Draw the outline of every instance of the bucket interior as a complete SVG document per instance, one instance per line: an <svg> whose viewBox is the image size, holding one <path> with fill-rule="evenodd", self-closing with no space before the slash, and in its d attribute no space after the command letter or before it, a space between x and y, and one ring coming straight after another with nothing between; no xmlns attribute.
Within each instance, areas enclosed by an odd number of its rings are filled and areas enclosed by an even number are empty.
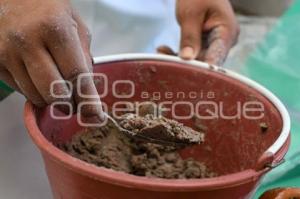
<svg viewBox="0 0 300 199"><path fill-rule="evenodd" d="M260 157L275 141L279 137L283 124L280 114L276 108L269 100L256 90L219 72L193 66L163 61L144 60L142 61L122 61L95 65L94 72L101 74L96 82L97 88L100 95L107 91L106 95L101 98L110 111L113 106L117 107L129 103L135 105L139 103L152 101L163 106L166 110L166 116L179 121L197 130L201 129L205 134L205 140L203 144L189 147L179 152L183 158L191 157L204 163L213 171L221 175L234 173L254 167ZM50 107L36 110L40 130L49 141L55 145L64 143L83 127L78 124L75 115L70 119L63 120L50 117ZM107 79L102 78L104 74ZM56 111L57 115L62 114Z"/></svg>

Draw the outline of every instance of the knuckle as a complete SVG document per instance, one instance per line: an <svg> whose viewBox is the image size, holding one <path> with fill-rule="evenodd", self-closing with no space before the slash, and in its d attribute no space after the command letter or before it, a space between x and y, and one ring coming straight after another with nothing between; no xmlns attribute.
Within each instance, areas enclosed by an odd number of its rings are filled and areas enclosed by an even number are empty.
<svg viewBox="0 0 300 199"><path fill-rule="evenodd" d="M26 31L11 31L9 32L7 38L8 36L9 41L18 47L23 48L27 46L28 45L28 41L27 36L25 32Z"/></svg>
<svg viewBox="0 0 300 199"><path fill-rule="evenodd" d="M60 26L61 24L62 18L64 17L53 15L49 15L51 16L47 16L44 23L46 24L44 25L50 28L57 27L55 26Z"/></svg>
<svg viewBox="0 0 300 199"><path fill-rule="evenodd" d="M68 74L65 78L67 78L65 79L73 83L77 81L79 76L82 74L83 74L79 69L75 68L73 68Z"/></svg>
<svg viewBox="0 0 300 199"><path fill-rule="evenodd" d="M47 16L43 21L42 19L41 25L47 36L53 36L61 38L64 38L68 29L69 25L67 18L67 16L63 15L59 15L61 16Z"/></svg>
<svg viewBox="0 0 300 199"><path fill-rule="evenodd" d="M61 21L59 17L55 16L52 16L50 17L43 22L42 21L42 25L46 30L49 34L57 34L57 33L59 34L64 31L64 25L62 21Z"/></svg>

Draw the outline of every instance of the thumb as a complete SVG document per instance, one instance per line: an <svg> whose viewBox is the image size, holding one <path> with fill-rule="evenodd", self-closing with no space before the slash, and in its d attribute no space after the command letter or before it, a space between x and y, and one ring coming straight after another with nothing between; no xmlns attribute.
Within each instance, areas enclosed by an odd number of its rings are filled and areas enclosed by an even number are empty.
<svg viewBox="0 0 300 199"><path fill-rule="evenodd" d="M181 24L181 36L180 51L179 56L184 59L195 59L198 55L201 49L202 41L202 29L203 17L199 21L199 17L198 19L193 18L193 19L184 20Z"/></svg>

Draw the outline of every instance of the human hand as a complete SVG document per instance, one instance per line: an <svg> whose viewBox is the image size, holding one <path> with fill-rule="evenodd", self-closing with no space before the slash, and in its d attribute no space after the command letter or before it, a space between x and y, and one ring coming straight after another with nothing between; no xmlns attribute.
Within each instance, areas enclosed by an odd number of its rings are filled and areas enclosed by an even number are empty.
<svg viewBox="0 0 300 199"><path fill-rule="evenodd" d="M82 98L76 91L77 79L80 74L92 72L92 60L89 49L90 45L90 36L86 27L79 17L72 8L68 0L53 0L49 1L39 0L2 0L0 6L0 79L5 81L9 85L24 94L31 102L37 106L42 107L58 101L68 102L74 105L84 102L94 102L99 105L89 105L83 106L82 113L85 117L99 116L103 119L102 109L99 98L91 99ZM87 95L97 95L97 91L92 77L84 78L80 85L81 92ZM50 90L51 83L55 81L65 81L71 81L74 87L72 95L59 99L54 96L67 96L70 92L70 87L65 83L54 84L53 93ZM59 106L63 111L67 111L64 106Z"/></svg>
<svg viewBox="0 0 300 199"><path fill-rule="evenodd" d="M176 13L178 22L181 28L181 39L179 56L184 59L195 59L207 62L211 64L220 65L224 62L231 47L236 43L239 32L239 27L232 8L228 0L177 0L177 6ZM158 48L158 52L166 54L174 54L171 49L165 46Z"/></svg>

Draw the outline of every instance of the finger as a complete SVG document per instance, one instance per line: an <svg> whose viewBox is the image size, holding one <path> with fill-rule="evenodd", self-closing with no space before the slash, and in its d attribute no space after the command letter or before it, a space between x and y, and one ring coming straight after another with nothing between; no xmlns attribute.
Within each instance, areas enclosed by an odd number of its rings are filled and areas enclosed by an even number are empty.
<svg viewBox="0 0 300 199"><path fill-rule="evenodd" d="M194 18L196 17L186 19L182 21L181 26L181 35L180 52L179 54L181 58L186 59L195 59L199 53L201 49L202 45L202 24L204 19L204 15L199 18Z"/></svg>
<svg viewBox="0 0 300 199"><path fill-rule="evenodd" d="M4 82L11 88L16 91L20 92L21 94L21 92L18 86L10 73L5 69L0 69L0 80Z"/></svg>
<svg viewBox="0 0 300 199"><path fill-rule="evenodd" d="M48 51L42 46L38 46L34 48L29 52L27 51L22 52L22 57L28 73L33 83L47 104L51 104L55 102L68 102L71 106L65 105L55 106L65 113L74 112L68 109L73 106L72 95L70 89L58 70L56 65Z"/></svg>
<svg viewBox="0 0 300 199"><path fill-rule="evenodd" d="M84 52L84 54L86 58L87 63L91 72L92 72L92 65L93 61L90 49L91 43L91 38L92 38L89 30L85 23L82 20L79 14L75 11L73 11L73 17L76 22L78 27L78 31L77 31L79 36L82 48Z"/></svg>
<svg viewBox="0 0 300 199"><path fill-rule="evenodd" d="M229 30L225 27L221 26L215 28L210 32L208 40L208 48L205 53L204 56L204 61L210 64L218 65L222 65L224 62L232 45L233 45L233 39L230 35L230 34Z"/></svg>
<svg viewBox="0 0 300 199"><path fill-rule="evenodd" d="M73 24L71 27L65 27L58 32L55 32L54 37L49 38L46 40L48 48L50 51L64 79L72 82L74 87L75 95L75 100L78 105L82 103L89 104L84 106L81 111L82 115L86 117L99 117L100 119L104 119L104 115L102 109L101 102L97 92L95 85L91 76L83 79L85 80L80 82L79 83L78 78L81 74L90 74L90 72L86 58L82 48L76 25ZM87 98L80 94L78 90L82 93L89 96L98 96L93 98Z"/></svg>
<svg viewBox="0 0 300 199"><path fill-rule="evenodd" d="M225 61L229 50L226 46L224 40L220 39L215 39L211 44L209 48L205 53L204 57L204 61L210 64L216 65L220 66L223 65L224 61Z"/></svg>
<svg viewBox="0 0 300 199"><path fill-rule="evenodd" d="M39 93L37 89L34 85L30 77L29 76L27 71L23 62L21 61L14 60L13 62L12 59L8 65L8 71L9 71L17 86L20 90L26 97L29 100L34 104L39 107L43 107L47 105L47 104Z"/></svg>
<svg viewBox="0 0 300 199"><path fill-rule="evenodd" d="M177 56L177 52L176 54L170 47L163 45L164 46L159 46L157 49L157 53L162 54L170 55L175 56Z"/></svg>

